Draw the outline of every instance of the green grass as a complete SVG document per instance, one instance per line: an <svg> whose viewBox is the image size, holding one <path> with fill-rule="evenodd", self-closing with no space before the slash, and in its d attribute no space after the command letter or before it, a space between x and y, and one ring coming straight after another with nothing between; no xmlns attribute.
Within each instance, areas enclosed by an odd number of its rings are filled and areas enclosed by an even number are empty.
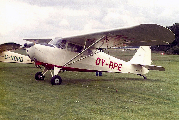
<svg viewBox="0 0 179 120"><path fill-rule="evenodd" d="M58 119L71 120L75 119L80 120L96 119L105 120L115 120L122 119L126 120L131 119L137 120L166 119L179 119L179 81L179 57L175 55L161 55L157 52L152 54L154 64L160 65L165 67L167 71L151 71L146 75L148 79L144 80L142 77L131 74L107 73L103 73L103 77L96 77L94 73L66 72L58 74L62 77L63 81L62 85L58 86L51 86L50 81L51 77L49 72L45 77L45 81L36 81L34 78L34 74L40 70L36 68L31 64L22 64L4 63L0 63L0 119L18 119L22 120L27 119L39 120L40 119L45 120ZM125 59L133 57L129 54L128 54Z"/></svg>

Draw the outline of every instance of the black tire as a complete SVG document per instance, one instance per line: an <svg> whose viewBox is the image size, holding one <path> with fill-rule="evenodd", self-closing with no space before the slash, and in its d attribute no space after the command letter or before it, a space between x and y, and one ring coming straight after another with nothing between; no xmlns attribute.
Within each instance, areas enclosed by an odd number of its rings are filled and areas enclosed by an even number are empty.
<svg viewBox="0 0 179 120"><path fill-rule="evenodd" d="M38 80L44 80L45 76L43 76L42 72L37 72L35 75L35 79Z"/></svg>
<svg viewBox="0 0 179 120"><path fill-rule="evenodd" d="M62 80L60 76L56 75L55 76L51 78L51 84L54 85L60 85L62 82Z"/></svg>

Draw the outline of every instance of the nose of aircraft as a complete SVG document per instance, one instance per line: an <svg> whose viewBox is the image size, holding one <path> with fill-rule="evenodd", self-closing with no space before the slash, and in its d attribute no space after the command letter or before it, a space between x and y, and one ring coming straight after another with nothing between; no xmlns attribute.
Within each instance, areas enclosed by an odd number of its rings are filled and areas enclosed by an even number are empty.
<svg viewBox="0 0 179 120"><path fill-rule="evenodd" d="M25 43L24 46L26 48L26 52L31 60L34 60L35 51L34 50L34 44L29 44Z"/></svg>

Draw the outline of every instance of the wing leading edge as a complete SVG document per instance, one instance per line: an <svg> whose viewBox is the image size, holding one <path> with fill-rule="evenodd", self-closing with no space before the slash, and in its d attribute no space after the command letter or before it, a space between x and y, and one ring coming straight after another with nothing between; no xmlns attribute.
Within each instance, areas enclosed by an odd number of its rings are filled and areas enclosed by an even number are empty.
<svg viewBox="0 0 179 120"><path fill-rule="evenodd" d="M52 39L22 39L24 40L35 43L40 43L38 44L43 43L44 43L48 44Z"/></svg>

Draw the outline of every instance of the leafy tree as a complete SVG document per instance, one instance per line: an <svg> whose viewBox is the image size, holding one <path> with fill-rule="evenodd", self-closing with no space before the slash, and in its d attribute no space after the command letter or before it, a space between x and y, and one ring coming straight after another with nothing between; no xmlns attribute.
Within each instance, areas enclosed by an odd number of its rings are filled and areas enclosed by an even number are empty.
<svg viewBox="0 0 179 120"><path fill-rule="evenodd" d="M167 54L170 54L179 55L179 46L177 45L176 45L172 47L167 50L166 51Z"/></svg>
<svg viewBox="0 0 179 120"><path fill-rule="evenodd" d="M175 24L172 25L174 26L167 26L167 28L171 30L175 35L175 39L171 44L167 45L154 46L150 47L153 49L151 50L160 51L164 51L169 54L178 54L179 56L179 23L175 23Z"/></svg>
<svg viewBox="0 0 179 120"><path fill-rule="evenodd" d="M179 23L175 23L175 24L172 25L174 26L167 26L167 28L171 30L175 35L175 40L170 44L173 46L178 45L179 47Z"/></svg>

